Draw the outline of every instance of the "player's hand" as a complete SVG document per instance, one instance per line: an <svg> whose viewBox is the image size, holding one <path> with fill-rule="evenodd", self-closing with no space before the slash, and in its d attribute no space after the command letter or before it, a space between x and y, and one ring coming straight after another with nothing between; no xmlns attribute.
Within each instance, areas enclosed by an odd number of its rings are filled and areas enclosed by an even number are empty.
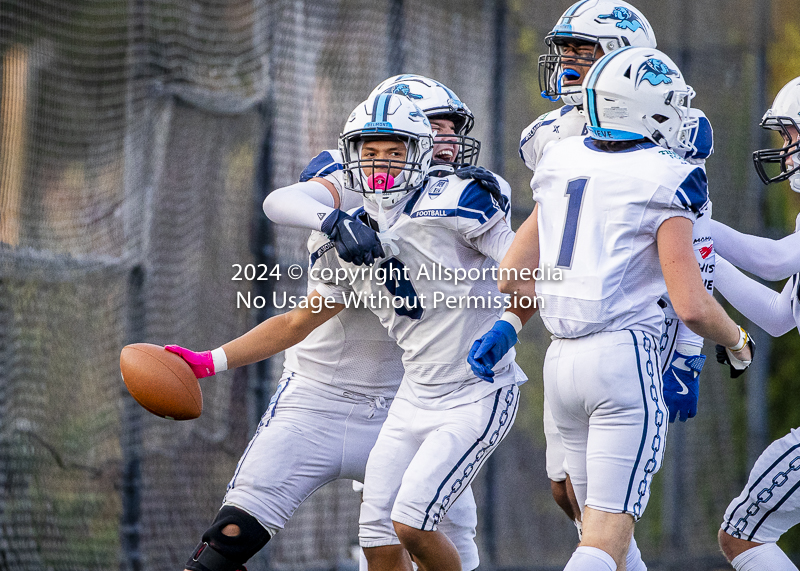
<svg viewBox="0 0 800 571"><path fill-rule="evenodd" d="M508 203L508 198L502 194L499 184L495 176L489 171L482 167L474 166L468 166L457 169L455 173L459 178L466 179L470 178L478 182L480 186L491 194L495 199L504 213L507 209Z"/></svg>
<svg viewBox="0 0 800 571"><path fill-rule="evenodd" d="M669 422L673 423L678 415L681 422L685 422L688 418L692 418L696 415L699 395L699 376L707 356L701 354L689 356L681 354L676 351L669 368L664 376L663 383L664 400L669 410Z"/></svg>
<svg viewBox="0 0 800 571"><path fill-rule="evenodd" d="M212 376L216 373L212 356L211 351L206 351L199 353L190 350L177 345L167 345L164 350L177 354L187 362L195 375L198 379Z"/></svg>
<svg viewBox="0 0 800 571"><path fill-rule="evenodd" d="M330 213L322 224L321 230L331 238L341 259L346 262L358 265L373 265L376 259L386 257L378 234L360 221L344 212L337 209Z"/></svg>
<svg viewBox="0 0 800 571"><path fill-rule="evenodd" d="M748 342L742 350L735 353L722 345L716 345L716 357L718 362L722 364L726 364L730 366L730 378L738 378L750 365L754 356L755 350L755 344L751 337L748 336Z"/></svg>
<svg viewBox="0 0 800 571"><path fill-rule="evenodd" d="M492 369L517 341L517 334L513 325L503 320L498 320L489 331L473 343L468 356L468 361L474 374L479 378L488 382L493 382L494 371Z"/></svg>

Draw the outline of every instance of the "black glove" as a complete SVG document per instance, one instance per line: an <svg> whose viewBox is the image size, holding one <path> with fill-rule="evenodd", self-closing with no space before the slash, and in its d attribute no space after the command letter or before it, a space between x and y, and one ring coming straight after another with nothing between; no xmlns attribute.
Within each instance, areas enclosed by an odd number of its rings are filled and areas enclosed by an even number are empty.
<svg viewBox="0 0 800 571"><path fill-rule="evenodd" d="M736 378L743 374L749 366L749 364L743 368L736 368L731 360L727 350L723 345L717 344L716 347L716 357L718 362L724 365L726 364L730 366L730 378ZM755 344L751 337L748 336L748 341L746 345L750 347L751 355L751 364L755 353Z"/></svg>
<svg viewBox="0 0 800 571"><path fill-rule="evenodd" d="M457 169L455 173L459 178L466 179L470 178L477 181L481 187L490 193L495 199L503 212L507 211L509 199L501 192L499 184L493 174L489 171L482 167L474 166L468 166Z"/></svg>
<svg viewBox="0 0 800 571"><path fill-rule="evenodd" d="M328 215L322 223L321 230L331 238L341 259L346 262L358 265L372 265L376 259L386 257L378 235L374 230L355 218L340 210L336 209Z"/></svg>

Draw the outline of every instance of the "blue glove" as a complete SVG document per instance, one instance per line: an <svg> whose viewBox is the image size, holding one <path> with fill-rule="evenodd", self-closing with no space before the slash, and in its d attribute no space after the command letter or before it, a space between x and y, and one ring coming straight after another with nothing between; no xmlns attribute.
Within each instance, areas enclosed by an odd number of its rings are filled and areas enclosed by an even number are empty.
<svg viewBox="0 0 800 571"><path fill-rule="evenodd" d="M503 320L498 320L489 331L473 343L468 356L468 361L474 374L481 379L488 382L493 382L494 373L492 369L517 342L517 334L513 325Z"/></svg>
<svg viewBox="0 0 800 571"><path fill-rule="evenodd" d="M336 209L327 216L321 226L321 230L331 238L341 259L346 262L358 265L373 265L376 259L385 257L378 233L355 218L340 210Z"/></svg>
<svg viewBox="0 0 800 571"><path fill-rule="evenodd" d="M688 418L692 418L696 415L699 395L699 375L703 367L706 358L705 354L686 356L676 351L669 368L664 376L663 383L664 400L669 410L669 422L673 423L680 412L679 420L684 423Z"/></svg>
<svg viewBox="0 0 800 571"><path fill-rule="evenodd" d="M509 199L502 193L496 178L491 172L482 167L474 166L468 166L456 170L455 173L460 179L472 179L479 183L481 187L494 197L503 212L507 212Z"/></svg>

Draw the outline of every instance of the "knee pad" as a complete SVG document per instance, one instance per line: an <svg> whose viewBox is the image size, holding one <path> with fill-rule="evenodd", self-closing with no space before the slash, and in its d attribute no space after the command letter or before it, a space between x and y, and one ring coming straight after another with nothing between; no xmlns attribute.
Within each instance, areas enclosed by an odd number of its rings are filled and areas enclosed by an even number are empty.
<svg viewBox="0 0 800 571"><path fill-rule="evenodd" d="M268 542L271 536L269 531L260 524L257 519L241 509L231 506L223 506L209 529L203 534L201 542L191 555L185 566L190 571L246 571L244 564ZM239 532L234 535L228 535L237 528Z"/></svg>

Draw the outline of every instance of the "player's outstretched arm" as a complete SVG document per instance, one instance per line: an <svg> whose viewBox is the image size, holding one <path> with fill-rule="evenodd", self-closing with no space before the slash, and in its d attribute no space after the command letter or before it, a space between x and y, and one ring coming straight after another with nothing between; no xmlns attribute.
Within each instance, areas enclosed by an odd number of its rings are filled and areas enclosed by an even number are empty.
<svg viewBox="0 0 800 571"><path fill-rule="evenodd" d="M498 276L498 285L501 292L512 294L511 303L509 308L487 333L473 343L468 356L468 362L474 374L479 378L492 383L494 374L493 368L516 343L521 329L537 310L535 304L519 303L519 298L524 296L535 297L533 280L519 282L524 284L523 288L514 277L519 275L518 269L525 267L532 269L538 267L538 227L537 216L538 212L535 208L533 213L520 228L502 259ZM504 278L503 267L507 271Z"/></svg>
<svg viewBox="0 0 800 571"><path fill-rule="evenodd" d="M535 298L535 281L532 277L524 280L522 270L525 269L529 272L538 267L539 263L538 205L536 205L532 213L520 227L517 232L511 245L500 263L498 285L500 292Z"/></svg>
<svg viewBox="0 0 800 571"><path fill-rule="evenodd" d="M380 239L375 231L338 208L340 202L338 193L331 182L323 178L316 177L309 180L275 190L264 199L263 210L269 219L278 224L320 231L328 235L334 243L340 256L344 261L358 265L372 265L376 259L384 256Z"/></svg>
<svg viewBox="0 0 800 571"><path fill-rule="evenodd" d="M741 233L715 220L711 220L712 235L714 239L714 246L718 253L732 264L761 278L770 281L775 281L784 279L800 271L800 233L795 233L778 240L751 235Z"/></svg>
<svg viewBox="0 0 800 571"><path fill-rule="evenodd" d="M716 256L715 283L718 290L738 311L773 337L777 337L785 334L796 326L792 312L791 303L794 283L790 280L786 283L783 290L779 293L746 276L721 256Z"/></svg>
<svg viewBox="0 0 800 571"><path fill-rule="evenodd" d="M344 305L335 303L325 303L325 298L314 290L308 297L308 307L299 307L280 315L275 316L263 322L238 338L221 346L226 354L229 368L244 366L270 357L300 342L319 326L333 317L344 309Z"/></svg>
<svg viewBox="0 0 800 571"><path fill-rule="evenodd" d="M298 307L286 313L269 318L243 335L215 350L198 353L176 345L169 345L164 348L181 356L190 366L198 378L208 377L225 370L242 366L261 361L289 348L303 340L315 329L344 309L344 305L328 302L315 291L308 295L308 307Z"/></svg>
<svg viewBox="0 0 800 571"><path fill-rule="evenodd" d="M721 306L705 290L700 272L692 247L692 221L682 217L673 217L664 221L659 228L657 234L658 251L664 279L674 308L679 318L694 332L730 349L735 357L744 362L749 362L751 357L749 345L741 346L742 329L734 323Z"/></svg>
<svg viewBox="0 0 800 571"><path fill-rule="evenodd" d="M309 180L273 190L265 199L262 206L265 214L271 221L277 224L320 231L324 220L330 216L339 206L339 196L333 184L322 178L313 178Z"/></svg>

